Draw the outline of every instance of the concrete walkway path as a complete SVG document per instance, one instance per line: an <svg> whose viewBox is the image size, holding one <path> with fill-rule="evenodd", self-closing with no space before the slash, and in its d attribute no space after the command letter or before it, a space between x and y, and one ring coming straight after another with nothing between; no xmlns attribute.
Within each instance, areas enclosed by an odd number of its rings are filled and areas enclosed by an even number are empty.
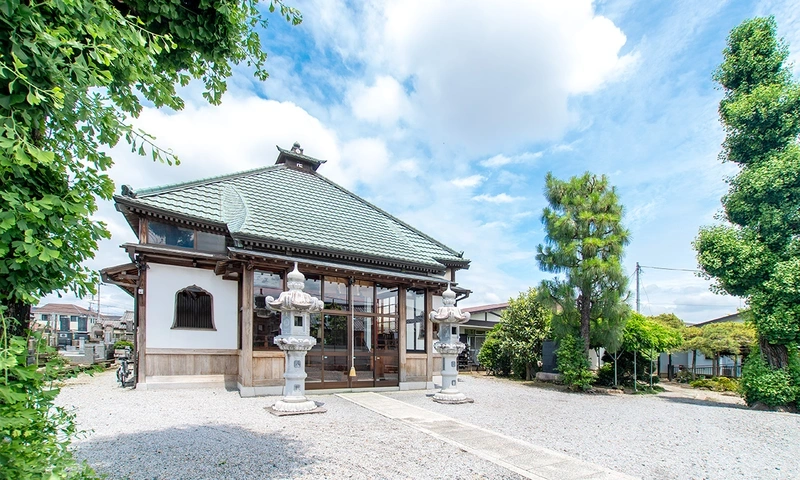
<svg viewBox="0 0 800 480"><path fill-rule="evenodd" d="M469 424L413 405L372 392L337 394L342 398L389 418L404 423L409 426L530 479L567 480L601 479L606 480L627 480L635 478L603 467L578 460L558 452L550 450Z"/></svg>

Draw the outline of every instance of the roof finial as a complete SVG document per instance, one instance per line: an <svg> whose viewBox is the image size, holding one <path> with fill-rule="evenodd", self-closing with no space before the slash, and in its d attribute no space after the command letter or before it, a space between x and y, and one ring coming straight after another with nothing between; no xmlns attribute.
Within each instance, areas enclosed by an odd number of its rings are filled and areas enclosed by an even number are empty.
<svg viewBox="0 0 800 480"><path fill-rule="evenodd" d="M299 142L294 142L293 147L292 145L291 151L295 153L303 154L303 150L300 145Z"/></svg>

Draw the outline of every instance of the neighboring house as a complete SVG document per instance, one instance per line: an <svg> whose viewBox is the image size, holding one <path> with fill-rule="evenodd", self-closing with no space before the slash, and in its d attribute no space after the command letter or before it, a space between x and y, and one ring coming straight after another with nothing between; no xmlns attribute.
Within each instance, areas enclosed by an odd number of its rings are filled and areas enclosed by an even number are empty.
<svg viewBox="0 0 800 480"><path fill-rule="evenodd" d="M504 303L486 305L462 308L462 312L470 312L470 320L465 324L460 326L461 341L466 344L469 351L470 361L473 365L478 365L477 356L490 330L500 321L502 313L508 306L508 302Z"/></svg>
<svg viewBox="0 0 800 480"><path fill-rule="evenodd" d="M74 304L49 303L43 306L32 308L31 313L35 324L35 328L39 328L51 334L54 341L51 341L51 345L61 348L68 346L81 339L88 342L90 334L90 328L95 322L98 314Z"/></svg>
<svg viewBox="0 0 800 480"><path fill-rule="evenodd" d="M686 351L669 354L661 353L659 360L659 373L667 377L671 365L673 372L677 373L681 366L688 370L691 370L694 356L694 351ZM726 376L736 377L740 376L741 370L741 359L736 363L733 358L727 357L720 357L719 361L720 371L721 375ZM696 355L695 374L709 375L713 375L712 368L713 358L706 358L700 351L696 351ZM699 323L693 324L689 324L686 326L701 327L709 324L729 322L743 323L744 321L739 312Z"/></svg>
<svg viewBox="0 0 800 480"><path fill-rule="evenodd" d="M285 355L272 343L280 331L278 314L266 308L266 296L278 297L286 288L285 277L295 263L306 278L305 291L324 300L323 313L311 316L311 333L318 343L306 356L306 389L325 389L391 387L404 389L432 387L432 376L442 368L432 352L433 329L428 316L448 282L455 283L457 270L468 268L469 259L316 173L324 162L305 155L297 143L289 150L280 149L274 166L174 185L134 191L126 185L114 201L139 239L137 243L123 244L133 263L107 268L101 272L104 281L118 285L135 297L138 355L137 386L149 388L187 384L235 384L243 396L282 393ZM462 300L470 291L453 287Z"/></svg>
<svg viewBox="0 0 800 480"><path fill-rule="evenodd" d="M103 315L99 321L95 324L95 337L103 338L104 343L113 344L120 340L134 341L135 326L134 315L133 311L127 310L120 316L115 316Z"/></svg>

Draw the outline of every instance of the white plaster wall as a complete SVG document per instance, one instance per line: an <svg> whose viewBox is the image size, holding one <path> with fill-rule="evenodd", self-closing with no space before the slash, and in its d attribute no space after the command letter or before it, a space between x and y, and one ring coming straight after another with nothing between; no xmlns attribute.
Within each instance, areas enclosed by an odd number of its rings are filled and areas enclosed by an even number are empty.
<svg viewBox="0 0 800 480"><path fill-rule="evenodd" d="M200 349L234 349L238 348L237 335L237 306L238 285L236 281L223 280L211 270L149 263L147 272L146 299L146 336L147 348ZM213 298L213 318L216 331L206 330L173 329L176 293L186 287L196 285L210 293Z"/></svg>

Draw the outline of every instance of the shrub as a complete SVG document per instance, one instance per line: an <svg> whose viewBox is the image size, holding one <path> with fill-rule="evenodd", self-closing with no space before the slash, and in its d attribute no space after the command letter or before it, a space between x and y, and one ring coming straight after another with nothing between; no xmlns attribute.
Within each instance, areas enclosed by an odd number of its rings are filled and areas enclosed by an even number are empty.
<svg viewBox="0 0 800 480"><path fill-rule="evenodd" d="M128 348L133 349L134 346L132 342L127 340L119 340L114 344L113 348L116 349L121 349Z"/></svg>
<svg viewBox="0 0 800 480"><path fill-rule="evenodd" d="M85 463L78 463L69 447L71 438L77 433L73 414L63 408L54 405L54 399L60 390L51 387L53 380L64 376L64 363L58 355L53 355L41 369L36 361L28 365L28 338L10 335L3 321L3 329L0 333L0 465L4 465L0 473L0 478L17 479L40 478L98 478L94 471ZM38 334L32 337L36 355L45 355L51 352Z"/></svg>
<svg viewBox="0 0 800 480"><path fill-rule="evenodd" d="M496 337L490 334L482 346L478 354L478 361L482 366L486 368L489 373L500 376L508 376L511 370L511 358L502 350L500 342Z"/></svg>
<svg viewBox="0 0 800 480"><path fill-rule="evenodd" d="M739 392L739 383L735 380L725 377L715 377L717 378L700 379L690 382L689 385L694 388L705 389L720 392L730 391L731 392Z"/></svg>
<svg viewBox="0 0 800 480"><path fill-rule="evenodd" d="M789 349L790 357L790 366L785 369L772 369L760 354L760 349L756 346L751 352L744 364L742 371L741 390L746 403L750 405L760 402L771 407L782 405L790 405L796 402L800 396L800 389L797 378L800 374L796 350L791 345Z"/></svg>
<svg viewBox="0 0 800 480"><path fill-rule="evenodd" d="M560 344L557 353L557 367L559 372L562 376L564 383L574 390L587 390L595 377L589 369L589 362L587 357L583 348L583 341L578 337L569 335L560 340Z"/></svg>
<svg viewBox="0 0 800 480"><path fill-rule="evenodd" d="M614 366L613 362L609 363L605 363L598 369L595 384L602 386L614 386Z"/></svg>

